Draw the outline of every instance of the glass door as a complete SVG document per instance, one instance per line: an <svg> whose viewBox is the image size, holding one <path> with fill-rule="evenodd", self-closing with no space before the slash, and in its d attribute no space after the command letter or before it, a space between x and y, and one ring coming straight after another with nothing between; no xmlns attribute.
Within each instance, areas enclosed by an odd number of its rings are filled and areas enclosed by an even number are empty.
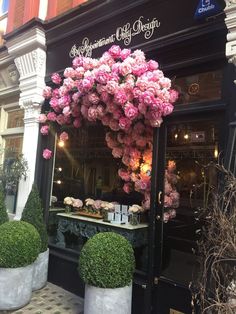
<svg viewBox="0 0 236 314"><path fill-rule="evenodd" d="M220 145L221 140L220 138L223 115L194 115L183 117L173 117L167 121L160 129L159 135L154 146L158 152L157 158L153 160L155 169L155 162L157 163L156 180L158 182L157 186L153 185L154 193L153 199L154 205L153 214L155 221L153 224L155 232L153 234L154 238L153 269L152 276L153 288L158 287L160 281L167 282L171 286L188 288L190 283L198 273L197 240L197 231L200 227L200 223L196 217L196 210L205 206L207 202L208 188L217 184L217 178L216 173L212 164L217 162L221 150ZM162 296L157 297L152 295L153 305L150 313L156 313L161 309Z"/></svg>

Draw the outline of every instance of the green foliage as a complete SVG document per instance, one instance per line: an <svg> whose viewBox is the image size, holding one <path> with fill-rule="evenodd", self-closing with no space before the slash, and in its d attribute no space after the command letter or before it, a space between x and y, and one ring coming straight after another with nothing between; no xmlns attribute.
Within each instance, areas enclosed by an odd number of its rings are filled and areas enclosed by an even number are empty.
<svg viewBox="0 0 236 314"><path fill-rule="evenodd" d="M122 236L113 232L97 233L95 236L88 240L81 251L79 262L79 272L85 283L98 287L105 288L118 288L130 285L135 267L135 259L133 249L130 243Z"/></svg>
<svg viewBox="0 0 236 314"><path fill-rule="evenodd" d="M40 235L41 239L41 247L40 252L43 252L47 250L48 242L48 237L46 228L43 217L43 210L38 190L36 186L37 185L33 185L25 206L23 211L21 220L27 222L31 224L36 228Z"/></svg>
<svg viewBox="0 0 236 314"><path fill-rule="evenodd" d="M40 237L36 229L30 224L26 222L18 221L11 221L0 225L0 267L7 268L12 268L23 267L29 265L34 262L38 255L40 250L41 242Z"/></svg>
<svg viewBox="0 0 236 314"><path fill-rule="evenodd" d="M6 210L5 201L3 189L2 185L0 185L0 225L8 221L9 220L8 215Z"/></svg>
<svg viewBox="0 0 236 314"><path fill-rule="evenodd" d="M26 160L23 157L23 155L20 155L15 158L7 158L2 166L1 164L0 167L0 180L4 190L4 194L8 194L11 193L15 194L17 189L17 185L20 179L22 178L26 179L27 175L28 168L28 164Z"/></svg>

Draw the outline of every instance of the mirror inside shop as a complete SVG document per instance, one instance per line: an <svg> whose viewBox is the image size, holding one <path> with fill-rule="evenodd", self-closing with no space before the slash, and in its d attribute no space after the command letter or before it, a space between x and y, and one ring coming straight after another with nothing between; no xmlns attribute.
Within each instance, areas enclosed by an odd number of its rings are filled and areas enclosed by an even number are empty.
<svg viewBox="0 0 236 314"><path fill-rule="evenodd" d="M147 243L148 221L148 210L131 209L133 204L142 207L143 195L135 190L127 194L123 189L124 183L118 174L118 170L123 166L121 159L113 157L111 150L107 145L105 138L106 130L101 124L88 124L79 129L68 130L69 139L62 143L58 138L55 159L53 184L49 217L49 229L50 241L56 245L60 243L58 233L58 223L67 216L79 223L81 218L83 223L95 223L96 228L105 227L122 234L121 229L127 233L135 249L137 268L145 271L147 266ZM199 223L195 218L196 209L203 206L206 201L207 186L216 184L217 179L214 168L209 165L218 159L219 126L216 121L196 121L189 120L179 123L169 124L167 128L165 189L164 210L164 242L163 267L162 276L185 283L191 280L194 269L197 265L195 255L196 231L199 227ZM81 226L77 226L77 231L73 232L72 228L68 225L63 231L63 242L66 249L80 250L82 245L87 240L88 236L79 231ZM92 208L98 206L97 210L87 211L87 217L78 209ZM136 221L132 221L134 212L138 213ZM180 269L185 269L185 275L180 274ZM74 199L76 206L71 206ZM104 218L104 212L109 213ZM90 226L90 232L95 224ZM115 205L109 208L108 204ZM98 212L101 216L95 217Z"/></svg>

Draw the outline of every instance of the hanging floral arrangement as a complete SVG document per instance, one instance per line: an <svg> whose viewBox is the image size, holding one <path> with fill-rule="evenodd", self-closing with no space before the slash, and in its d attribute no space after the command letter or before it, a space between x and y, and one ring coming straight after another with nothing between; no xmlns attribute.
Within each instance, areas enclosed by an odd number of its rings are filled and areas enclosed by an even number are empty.
<svg viewBox="0 0 236 314"><path fill-rule="evenodd" d="M56 72L51 77L54 88L47 86L44 90L44 97L49 100L50 112L40 115L39 120L42 124L41 133L47 135L50 129L50 123L56 123L63 129L67 126L73 125L75 129L81 127L83 120L94 121L100 121L109 130L106 134L106 141L108 146L112 151L113 158L120 158L124 166L117 172L124 182L123 190L128 193L134 189L144 195L143 206L147 210L150 206L150 194L151 184L150 180L151 170L153 141L153 128L160 127L164 117L172 113L174 103L178 97L178 92L171 88L171 80L165 76L159 68L158 63L153 60L147 61L143 52L139 49L132 52L128 49L122 49L118 46L113 46L98 59L83 57L77 57L73 59L72 66L65 69L62 77ZM51 150L45 149L42 156L47 159L51 158L52 154ZM60 133L60 139L67 140L69 135L65 132ZM178 202L175 198L173 204Z"/></svg>

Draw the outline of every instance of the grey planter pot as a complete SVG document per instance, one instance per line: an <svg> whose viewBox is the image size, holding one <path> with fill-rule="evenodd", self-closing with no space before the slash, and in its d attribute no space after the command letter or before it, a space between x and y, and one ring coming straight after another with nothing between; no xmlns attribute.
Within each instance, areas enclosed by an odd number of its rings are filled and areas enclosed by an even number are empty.
<svg viewBox="0 0 236 314"><path fill-rule="evenodd" d="M49 249L47 249L47 251L40 253L36 260L33 264L33 276L32 289L33 291L38 290L42 288L46 285L47 281L48 273L49 251Z"/></svg>
<svg viewBox="0 0 236 314"><path fill-rule="evenodd" d="M132 296L132 285L120 288L111 289L107 289L95 287L86 284L85 289L84 314L131 314Z"/></svg>
<svg viewBox="0 0 236 314"><path fill-rule="evenodd" d="M14 310L23 307L30 302L32 291L33 266L32 264L25 267L15 268L0 268L0 310Z"/></svg>

